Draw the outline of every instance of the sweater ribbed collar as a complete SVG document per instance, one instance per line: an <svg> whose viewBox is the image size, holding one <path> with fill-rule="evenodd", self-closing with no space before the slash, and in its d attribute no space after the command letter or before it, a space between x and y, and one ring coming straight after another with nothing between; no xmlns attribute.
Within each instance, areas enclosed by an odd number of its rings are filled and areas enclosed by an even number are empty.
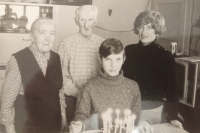
<svg viewBox="0 0 200 133"><path fill-rule="evenodd" d="M151 47L156 44L156 40L155 40L149 44L144 46L142 42L140 41L138 42L140 43L138 43L141 48L147 48Z"/></svg>
<svg viewBox="0 0 200 133"><path fill-rule="evenodd" d="M118 76L113 77L108 75L103 72L103 70L101 70L99 76L101 82L111 85L116 85L120 84L123 80L124 79L123 72L121 69L120 72Z"/></svg>

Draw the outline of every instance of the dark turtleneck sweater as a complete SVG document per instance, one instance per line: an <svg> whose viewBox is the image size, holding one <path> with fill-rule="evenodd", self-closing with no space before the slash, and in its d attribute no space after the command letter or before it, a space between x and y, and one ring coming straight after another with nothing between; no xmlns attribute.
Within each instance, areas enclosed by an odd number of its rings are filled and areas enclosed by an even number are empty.
<svg viewBox="0 0 200 133"><path fill-rule="evenodd" d="M128 45L125 49L126 56L126 60L122 68L124 72L124 76L133 80L137 82L139 86L141 93L142 100L155 101L163 101L163 98L166 98L167 100L168 105L165 106L168 108L165 108L168 116L168 119L172 120L177 118L177 111L176 104L178 100L176 87L175 82L175 61L173 56L167 51L162 47L158 45L155 41L145 46L140 42L137 44ZM143 107L143 109L148 109L145 107Z"/></svg>
<svg viewBox="0 0 200 133"><path fill-rule="evenodd" d="M97 114L101 117L102 113L106 111L110 107L113 111L119 108L121 112L124 112L124 109L130 109L135 115L139 116L141 109L141 101L140 92L137 83L134 81L124 77L122 72L121 70L119 75L115 77L111 77L107 75L105 75L101 70L100 74L85 85L80 92L78 96L77 103L77 107L75 115L75 120L78 120L83 122L92 114ZM139 117L137 117L136 122L137 123ZM114 117L113 120L115 120Z"/></svg>

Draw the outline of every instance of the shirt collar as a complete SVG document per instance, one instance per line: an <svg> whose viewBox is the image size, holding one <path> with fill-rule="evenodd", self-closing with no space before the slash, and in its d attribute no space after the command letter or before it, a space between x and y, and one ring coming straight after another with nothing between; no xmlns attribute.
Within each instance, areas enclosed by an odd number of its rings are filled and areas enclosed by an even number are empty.
<svg viewBox="0 0 200 133"><path fill-rule="evenodd" d="M95 37L93 33L92 34L89 38L84 37L82 34L83 33L78 32L78 36L82 39L86 41L94 42L95 41Z"/></svg>
<svg viewBox="0 0 200 133"><path fill-rule="evenodd" d="M30 48L30 49L34 54L35 56L43 58L44 56L48 61L50 57L50 51L48 52L40 52L34 43L32 43L29 48Z"/></svg>

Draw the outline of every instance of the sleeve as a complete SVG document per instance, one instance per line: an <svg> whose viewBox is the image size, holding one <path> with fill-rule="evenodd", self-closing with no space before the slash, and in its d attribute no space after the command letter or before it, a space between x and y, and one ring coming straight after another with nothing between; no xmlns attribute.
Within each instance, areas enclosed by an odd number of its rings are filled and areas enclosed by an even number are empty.
<svg viewBox="0 0 200 133"><path fill-rule="evenodd" d="M65 109L67 106L65 103L65 98L63 89L62 88L59 92L60 102L61 108L61 112L64 113L65 113Z"/></svg>
<svg viewBox="0 0 200 133"><path fill-rule="evenodd" d="M138 91L134 92L135 96L134 96L132 104L131 109L134 114L136 114L137 118L136 117L135 125L137 125L138 124L141 111L141 95L139 89L139 87L136 83L136 86L133 86L137 88L133 89Z"/></svg>
<svg viewBox="0 0 200 133"><path fill-rule="evenodd" d="M89 118L91 114L90 109L91 111L91 100L88 90L85 88L83 88L78 95L76 109L75 116L75 120L77 121L81 121L83 124L83 131L86 127L86 125L88 125L87 117L88 118Z"/></svg>
<svg viewBox="0 0 200 133"><path fill-rule="evenodd" d="M0 117L1 121L2 124L5 125L6 129L6 131L11 128L14 128L14 119L15 113L14 106L13 106L17 96L20 92L20 90L22 86L21 76L20 73L17 62L16 61L15 57L12 56L7 65L6 70L6 75L4 83L2 89L2 97Z"/></svg>
<svg viewBox="0 0 200 133"><path fill-rule="evenodd" d="M63 78L62 79L61 77L61 81L59 77L62 76L63 77L62 72L61 62L60 57L57 53L56 55L57 61L56 66L57 64L57 70L56 77L57 77L59 78L54 78L54 84L59 84L55 86L63 85ZM59 91L60 104L61 108L61 112L64 113L65 111L66 106L65 101L64 90L63 86ZM51 84L50 84L51 86L53 85Z"/></svg>
<svg viewBox="0 0 200 133"><path fill-rule="evenodd" d="M62 125L62 129L63 128L68 125L66 117L66 109L67 105L65 103L65 98L64 93L62 88L59 92L60 101L61 109Z"/></svg>
<svg viewBox="0 0 200 133"><path fill-rule="evenodd" d="M165 95L166 101L165 106L166 114L165 114L168 121L175 120L179 119L178 118L178 110L177 106L178 102L178 91L176 86L175 71L175 60L173 56L169 53L167 55L166 53L165 60L164 59L162 63L163 63L163 69L165 70L162 70L163 84Z"/></svg>
<svg viewBox="0 0 200 133"><path fill-rule="evenodd" d="M58 50L58 54L60 55L61 60L61 64L63 75L63 88L64 88L63 90L64 94L69 95L67 96L72 96L76 97L79 91L79 89L73 81L71 76L69 72L69 65L70 57L69 52L70 48L69 45L70 47L70 42L66 40L64 40L59 46Z"/></svg>

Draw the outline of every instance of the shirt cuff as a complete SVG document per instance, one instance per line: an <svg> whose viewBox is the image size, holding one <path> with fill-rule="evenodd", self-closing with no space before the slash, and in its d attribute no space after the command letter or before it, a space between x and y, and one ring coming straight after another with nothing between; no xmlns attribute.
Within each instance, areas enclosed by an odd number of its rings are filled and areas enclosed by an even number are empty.
<svg viewBox="0 0 200 133"><path fill-rule="evenodd" d="M147 121L151 126L152 124L153 123L149 120L144 120Z"/></svg>
<svg viewBox="0 0 200 133"><path fill-rule="evenodd" d="M12 125L5 125L6 132L8 132L8 130L15 129L14 124L10 124Z"/></svg>

